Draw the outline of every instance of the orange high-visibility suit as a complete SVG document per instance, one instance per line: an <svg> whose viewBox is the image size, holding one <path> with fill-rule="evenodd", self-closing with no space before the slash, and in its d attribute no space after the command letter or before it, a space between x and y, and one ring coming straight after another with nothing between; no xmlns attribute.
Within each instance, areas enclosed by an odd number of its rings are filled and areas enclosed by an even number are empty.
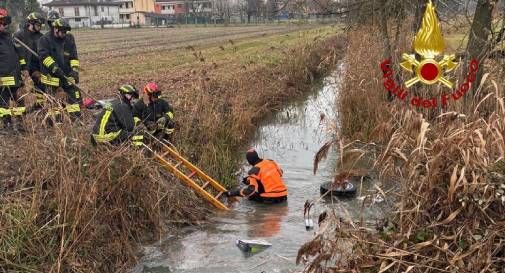
<svg viewBox="0 0 505 273"><path fill-rule="evenodd" d="M283 171L273 160L259 160L259 162L250 169L248 173L248 177L243 181L247 186L230 192L228 196L238 196L247 197L251 200L270 203L268 202L277 203L287 200L287 196L288 192L282 177Z"/></svg>

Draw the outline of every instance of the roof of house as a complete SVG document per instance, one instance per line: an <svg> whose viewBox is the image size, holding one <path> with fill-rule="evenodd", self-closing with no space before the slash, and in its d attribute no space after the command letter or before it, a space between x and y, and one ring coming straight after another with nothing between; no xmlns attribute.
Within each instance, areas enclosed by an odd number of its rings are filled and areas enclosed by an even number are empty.
<svg viewBox="0 0 505 273"><path fill-rule="evenodd" d="M100 6L118 6L122 5L119 2L110 0L53 0L50 2L43 5L46 6L50 7L55 6L73 6L79 5Z"/></svg>

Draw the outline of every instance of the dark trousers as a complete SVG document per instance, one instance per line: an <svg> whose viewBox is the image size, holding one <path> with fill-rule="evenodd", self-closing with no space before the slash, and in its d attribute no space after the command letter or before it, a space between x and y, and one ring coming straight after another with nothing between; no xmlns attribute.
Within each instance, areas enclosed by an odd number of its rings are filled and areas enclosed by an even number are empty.
<svg viewBox="0 0 505 273"><path fill-rule="evenodd" d="M0 107L5 108L9 108L9 103L11 100L16 101L17 97L17 93L18 87L0 87Z"/></svg>
<svg viewBox="0 0 505 273"><path fill-rule="evenodd" d="M267 204L272 204L281 203L287 201L287 196L275 197L262 197L257 193L255 193L255 194L249 197L249 200L257 202L259 202Z"/></svg>
<svg viewBox="0 0 505 273"><path fill-rule="evenodd" d="M74 120L81 116L81 111L80 106L82 103L82 97L80 91L73 86L66 86L60 88L67 94L67 98L66 102L62 102L62 104L65 104L65 109L68 113L71 119ZM56 87L47 85L45 88L46 93L55 96L59 87Z"/></svg>
<svg viewBox="0 0 505 273"><path fill-rule="evenodd" d="M11 109L10 104L9 106L11 100L16 102L17 96L18 87L9 87L3 86L1 87L0 88L0 118L3 122L5 125L9 125L13 122L12 121L11 115L13 114L17 116L21 116L22 112L15 110L19 108L15 108ZM21 102L17 103L20 107L24 105L23 101L19 101Z"/></svg>

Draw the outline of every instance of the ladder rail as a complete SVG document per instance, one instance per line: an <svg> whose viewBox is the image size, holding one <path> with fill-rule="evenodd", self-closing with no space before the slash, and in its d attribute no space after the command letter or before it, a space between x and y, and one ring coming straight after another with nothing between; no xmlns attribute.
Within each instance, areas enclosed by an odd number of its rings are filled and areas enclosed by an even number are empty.
<svg viewBox="0 0 505 273"><path fill-rule="evenodd" d="M174 174L178 178L194 190L202 197L208 201L214 206L219 209L229 211L230 209L218 199L222 196L225 190L220 190L220 188L224 188L220 184L216 182L196 167L176 153L179 156L175 158L180 159L176 166L169 161L162 157L166 155L166 153L161 154L155 151L145 144L142 145L152 152L161 165ZM200 185L177 168L181 162L189 168L195 173L202 173L204 178L210 178L208 181L207 179L205 185L206 187L209 183L214 186L212 182L214 182L221 187L214 187L214 189L218 191L218 195L215 198L211 193L206 191L203 186ZM189 163L189 166L186 164L183 162ZM174 152L171 148L169 151ZM162 143L166 148L170 148L167 147Z"/></svg>
<svg viewBox="0 0 505 273"><path fill-rule="evenodd" d="M163 143L161 143L164 147L169 153L172 157L181 162L187 167L194 172L195 172L201 177L205 180L209 182L215 189L223 192L228 190L222 186L222 185L206 174L197 167L190 162L188 161L175 151L167 145Z"/></svg>
<svg viewBox="0 0 505 273"><path fill-rule="evenodd" d="M229 208L227 207L212 195L210 194L179 170L172 165L172 164L161 157L157 154L155 154L156 157L160 163L171 170L173 174L174 174L180 179L193 189L217 208L225 210L229 210Z"/></svg>

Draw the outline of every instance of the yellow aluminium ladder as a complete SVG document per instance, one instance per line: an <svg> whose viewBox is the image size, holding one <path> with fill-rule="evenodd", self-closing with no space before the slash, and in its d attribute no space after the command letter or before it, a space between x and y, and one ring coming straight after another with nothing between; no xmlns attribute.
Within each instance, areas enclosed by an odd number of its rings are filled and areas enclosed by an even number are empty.
<svg viewBox="0 0 505 273"><path fill-rule="evenodd" d="M151 151L155 157L165 169L172 173L181 180L197 192L201 196L210 202L214 206L219 209L226 210L230 210L221 200L225 197L224 192L227 191L222 185L210 177L183 157L174 149L159 140L155 138L158 143L161 144L162 152L160 153L155 151L145 144L142 145Z"/></svg>

